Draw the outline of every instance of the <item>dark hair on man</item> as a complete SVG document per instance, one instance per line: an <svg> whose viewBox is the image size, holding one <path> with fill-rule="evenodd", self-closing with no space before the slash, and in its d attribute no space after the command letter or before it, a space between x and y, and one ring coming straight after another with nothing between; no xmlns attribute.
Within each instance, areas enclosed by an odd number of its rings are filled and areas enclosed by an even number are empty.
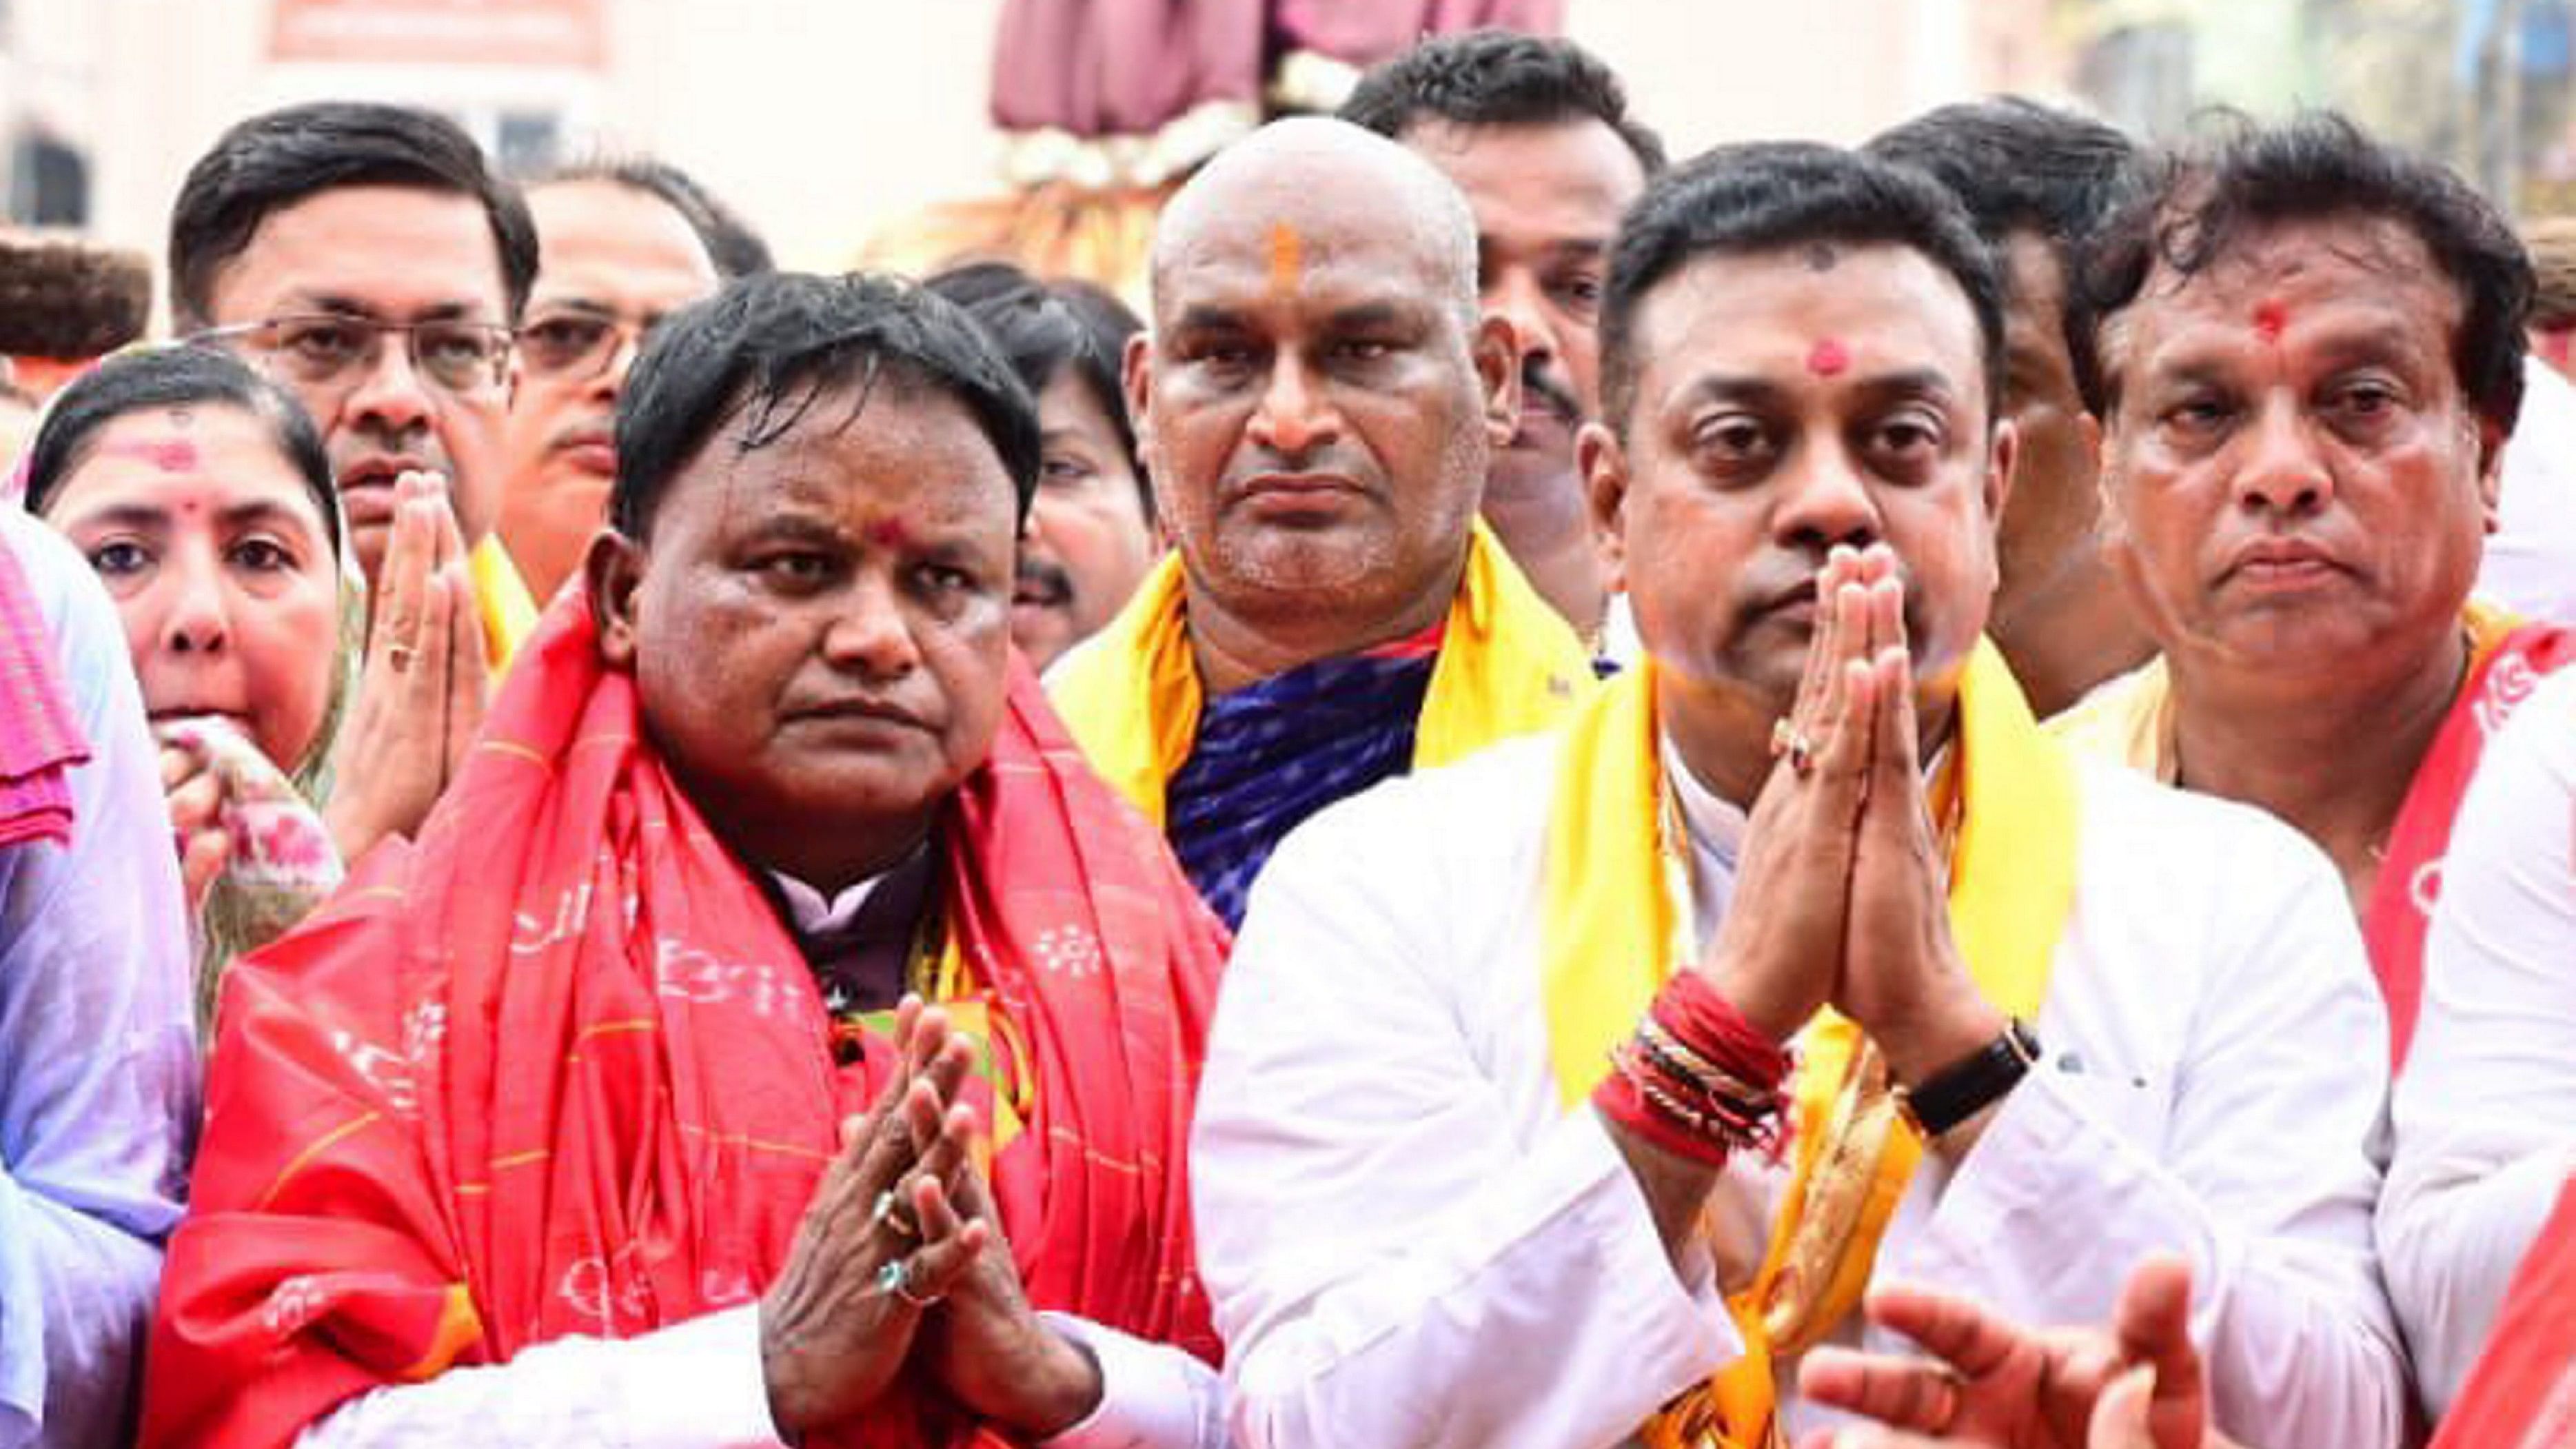
<svg viewBox="0 0 2576 1449"><path fill-rule="evenodd" d="M1977 322L1987 416L1996 417L2003 370L2002 290L1991 254L1977 236L1959 202L1924 173L1849 150L1811 142L1761 142L1718 147L1658 177L1627 213L1612 247L1600 318L1601 376L1605 418L1625 432L1642 363L1635 329L1645 296L1661 281L1703 255L1745 255L1824 245L1897 245L1921 254L1956 281Z"/></svg>
<svg viewBox="0 0 2576 1449"><path fill-rule="evenodd" d="M727 280L775 269L772 253L762 237L700 182L676 166L654 158L602 156L553 169L524 183L529 187L578 182L607 182L650 195L678 213L697 235L718 275Z"/></svg>
<svg viewBox="0 0 2576 1449"><path fill-rule="evenodd" d="M2269 127L2222 114L2215 135L2169 158L2147 192L2113 219L2091 245L2078 285L2092 325L2074 356L2087 407L2106 419L2117 402L2118 387L2102 356L2101 340L2116 317L2139 298L2151 272L2161 267L2186 278L2196 276L2249 236L2289 222L2388 219L2416 234L2463 303L2452 356L2457 383L2483 418L2508 433L2518 417L2523 391L2524 330L2535 290L2530 262L2505 218L2464 180L2437 163L2376 141L2342 115L2320 110Z"/></svg>
<svg viewBox="0 0 2576 1449"><path fill-rule="evenodd" d="M1649 179L1666 168L1666 152L1656 133L1629 115L1624 87L1607 65L1573 42L1494 28L1428 38L1367 72L1337 112L1340 118L1394 139L1425 118L1461 125L1555 124L1592 118L1618 133Z"/></svg>
<svg viewBox="0 0 2576 1449"><path fill-rule="evenodd" d="M238 408L261 422L278 454L290 463L312 497L335 555L341 548L336 488L329 460L313 423L292 395L229 352L210 347L169 343L112 356L56 393L26 454L26 510L39 517L92 452L106 426L123 417L156 409L222 407Z"/></svg>
<svg viewBox="0 0 2576 1449"><path fill-rule="evenodd" d="M480 148L458 125L429 111L377 103L328 101L286 107L249 118L229 128L191 169L174 204L168 250L174 320L182 331L210 326L212 297L220 272L247 249L264 219L326 190L359 185L389 185L463 194L479 202L489 219L507 302L507 321L516 322L537 269L537 244L532 224L516 188L492 173Z"/></svg>
<svg viewBox="0 0 2576 1449"><path fill-rule="evenodd" d="M145 335L153 300L151 266L141 255L76 241L46 238L0 239L0 354L70 360L100 357Z"/></svg>
<svg viewBox="0 0 2576 1449"><path fill-rule="evenodd" d="M961 306L1001 351L1034 398L1069 368L1080 379L1112 426L1136 480L1148 523L1153 519L1152 496L1123 394L1123 354L1128 339L1144 329L1141 320L1114 296L1091 284L1069 279L1041 281L1009 262L972 262L940 272L924 281L923 287Z"/></svg>
<svg viewBox="0 0 2576 1449"><path fill-rule="evenodd" d="M887 274L855 273L835 278L772 270L730 283L716 296L678 311L651 333L619 399L614 432L619 468L609 499L610 521L626 537L643 540L670 482L733 418L743 419L740 435L722 443L744 454L774 443L832 394L855 389L859 398L842 425L856 424L881 385L926 387L947 394L965 407L991 443L1014 487L1018 514L1024 519L1041 465L1040 430L1033 398L1011 367L963 310L915 283Z"/></svg>
<svg viewBox="0 0 2576 1449"><path fill-rule="evenodd" d="M2036 235L2056 260L2062 280L2061 322L2070 357L2085 349L2091 319L2078 304L2074 284L2087 240L2142 190L2146 180L2144 152L2125 132L2099 120L2013 95L1940 107L1881 133L1861 147L1866 154L1926 171L1962 202L1980 235L1998 252L1998 266L2009 290L2010 272L2001 253L2017 231Z"/></svg>

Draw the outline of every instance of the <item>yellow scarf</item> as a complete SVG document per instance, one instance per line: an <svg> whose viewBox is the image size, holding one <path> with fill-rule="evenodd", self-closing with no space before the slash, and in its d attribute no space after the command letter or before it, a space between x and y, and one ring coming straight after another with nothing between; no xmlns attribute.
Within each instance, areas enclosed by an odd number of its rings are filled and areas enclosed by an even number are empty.
<svg viewBox="0 0 2576 1449"><path fill-rule="evenodd" d="M1449 763L1496 741L1550 726L1593 689L1590 661L1573 631L1532 589L1482 522L1477 521L1418 722L1412 764L1416 770ZM1165 824L1165 788L1193 751L1203 695L1186 629L1184 579L1177 555L1169 555L1150 573L1126 608L1049 679L1053 703L1097 772L1160 828Z"/></svg>
<svg viewBox="0 0 2576 1449"><path fill-rule="evenodd" d="M1541 971L1553 1063L1563 1103L1577 1109L1604 1075L1611 1047L1628 1036L1671 970L1693 958L1687 881L1673 865L1683 842L1667 841L1651 662L1601 691L1568 727L1549 826ZM1794 1172L1752 1284L1728 1300L1747 1351L1709 1382L1668 1406L1642 1432L1653 1449L1709 1445L1751 1449L1778 1442L1774 1361L1798 1354L1826 1333L1859 1302L1881 1237L1909 1181L1922 1145L1896 1114L1877 1052L1852 1023L1828 1007L1802 1033L1793 1083ZM2034 1019L2045 996L2050 960L2073 900L2078 801L2071 760L2041 733L2001 657L1981 640L1961 680L1954 776L1960 794L1950 893L1950 925L1965 962L1986 997L2006 1013Z"/></svg>
<svg viewBox="0 0 2576 1449"><path fill-rule="evenodd" d="M2178 781L2172 684L2165 659L2161 655L2135 670L2101 684L2075 704L2046 723L2046 730L2079 756L2119 762L2171 785ZM2470 673L2474 673L2524 620L2483 601L2470 600L2464 608L2461 622L2471 641Z"/></svg>
<svg viewBox="0 0 2576 1449"><path fill-rule="evenodd" d="M497 535L488 535L468 552L468 567L484 630L487 664L496 683L538 621L538 607Z"/></svg>

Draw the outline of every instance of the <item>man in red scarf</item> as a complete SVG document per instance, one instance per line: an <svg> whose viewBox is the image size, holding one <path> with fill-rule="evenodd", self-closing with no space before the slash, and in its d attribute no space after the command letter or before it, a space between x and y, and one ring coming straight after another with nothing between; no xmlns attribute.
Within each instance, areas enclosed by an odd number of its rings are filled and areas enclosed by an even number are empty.
<svg viewBox="0 0 2576 1449"><path fill-rule="evenodd" d="M193 1215L175 1240L149 1362L147 1444L580 1443L1199 1443L1214 1420L1210 1336L1189 1237L1181 1150L1223 935L1150 828L1084 769L1007 640L1015 542L1039 465L1034 408L1003 362L951 306L892 280L775 275L748 280L664 326L622 398L610 527L514 672L471 758L414 845L380 848L307 928L234 967L221 1010Z"/></svg>
<svg viewBox="0 0 2576 1449"><path fill-rule="evenodd" d="M2103 687L2059 721L2078 748L2119 757L2176 785L2260 806L2303 831L2340 867L2389 1010L2391 1063L2402 1070L2421 995L2424 940L2455 813L2488 738L2542 676L2576 656L2576 632L2524 622L2470 599L2486 535L2495 530L2501 458L2521 408L2532 268L2504 218L2456 174L2379 142L2339 116L2321 114L2225 137L2185 155L2095 240L2074 308L2091 343L2078 368L2088 410L2101 421L2105 548L2163 656Z"/></svg>

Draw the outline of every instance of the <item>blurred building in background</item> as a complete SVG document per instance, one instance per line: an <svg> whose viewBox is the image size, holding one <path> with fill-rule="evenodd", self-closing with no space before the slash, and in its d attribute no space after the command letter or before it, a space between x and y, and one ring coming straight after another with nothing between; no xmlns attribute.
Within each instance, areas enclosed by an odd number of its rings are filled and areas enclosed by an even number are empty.
<svg viewBox="0 0 2576 1449"><path fill-rule="evenodd" d="M2342 106L2383 131L2449 159L2523 209L2552 209L2576 190L2568 110L2570 0L1527 0L1209 0L1184 10L1188 25L1244 28L1266 50L1259 86L1215 84L1216 105L1154 91L1168 65L1129 34L1066 38L1050 28L1101 12L1159 13L1160 0L118 0L0 0L0 191L9 221L158 255L168 206L187 166L230 120L287 101L346 95L425 104L457 117L515 170L602 152L651 151L697 173L766 232L785 265L832 269L865 257L922 264L929 249L987 234L1082 270L1114 273L1133 253L1170 174L1235 128L1282 106L1329 106L1371 48L1394 43L1405 25L1442 29L1496 15L1573 35L1622 71L1637 109L1683 155L1722 140L1791 135L1852 142L1928 106L2005 89L2083 103L2148 135L2171 135L2212 102L2272 113L2305 100ZM1158 103L1185 111L1115 145L1015 118L1067 116L1115 130ZM1134 95L1141 67L1148 96L1119 115L1121 84Z"/></svg>

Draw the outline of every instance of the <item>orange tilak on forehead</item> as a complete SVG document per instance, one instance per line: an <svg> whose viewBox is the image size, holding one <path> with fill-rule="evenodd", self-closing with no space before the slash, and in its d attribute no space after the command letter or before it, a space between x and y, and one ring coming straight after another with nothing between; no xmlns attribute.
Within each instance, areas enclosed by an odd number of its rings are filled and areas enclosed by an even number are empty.
<svg viewBox="0 0 2576 1449"><path fill-rule="evenodd" d="M1287 293L1295 291L1301 282L1303 269L1302 240L1295 228L1286 221L1272 223L1268 237L1268 271L1270 286L1274 293Z"/></svg>
<svg viewBox="0 0 2576 1449"><path fill-rule="evenodd" d="M1836 339L1827 338L1816 341L1805 360L1808 370L1817 377L1830 379L1839 375L1848 369L1851 359L1848 349Z"/></svg>

